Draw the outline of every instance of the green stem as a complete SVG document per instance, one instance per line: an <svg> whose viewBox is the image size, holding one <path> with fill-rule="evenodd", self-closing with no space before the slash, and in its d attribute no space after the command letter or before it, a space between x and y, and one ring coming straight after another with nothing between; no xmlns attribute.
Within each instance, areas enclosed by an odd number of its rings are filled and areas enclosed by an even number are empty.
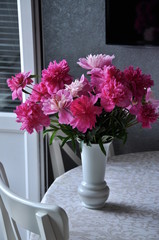
<svg viewBox="0 0 159 240"><path fill-rule="evenodd" d="M131 127L139 123L135 120L135 121L127 125L127 128Z"/></svg>

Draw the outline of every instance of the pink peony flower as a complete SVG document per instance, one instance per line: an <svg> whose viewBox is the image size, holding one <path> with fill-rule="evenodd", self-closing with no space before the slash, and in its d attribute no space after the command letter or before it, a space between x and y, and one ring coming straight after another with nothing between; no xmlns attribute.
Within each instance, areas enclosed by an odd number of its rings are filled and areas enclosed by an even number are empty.
<svg viewBox="0 0 159 240"><path fill-rule="evenodd" d="M119 82L115 79L110 79L109 82L108 80L102 90L101 97L101 105L105 110L106 111L110 112L111 111L115 108L115 106L121 107L125 107L129 106L131 101L132 95L129 89L124 85Z"/></svg>
<svg viewBox="0 0 159 240"><path fill-rule="evenodd" d="M32 133L34 129L38 132L42 130L44 126L46 127L50 125L50 121L49 117L44 114L42 110L42 105L40 104L36 104L32 102L27 100L26 102L21 104L22 105L17 106L15 112L17 116L17 122L21 122L22 123L21 130L25 130L26 129L28 133Z"/></svg>
<svg viewBox="0 0 159 240"><path fill-rule="evenodd" d="M86 129L91 129L94 127L95 127L96 120L96 116L98 116L101 114L102 110L102 108L100 107L94 106L98 98L94 96L90 96L90 97L81 95L83 96L76 99L71 103L70 108L71 111L74 118L71 123L70 123L73 128L77 128L80 132L84 133L88 130Z"/></svg>
<svg viewBox="0 0 159 240"><path fill-rule="evenodd" d="M103 70L101 69L96 69L98 68L94 69L91 72L91 79L90 83L95 92L96 93L100 93L102 89L105 84L106 79L107 79L105 75ZM107 68L109 68L108 66Z"/></svg>
<svg viewBox="0 0 159 240"><path fill-rule="evenodd" d="M27 84L31 84L33 81L30 77L31 73L29 72L25 73L19 73L14 76L13 75L11 79L7 79L7 83L9 88L10 88L13 93L12 94L12 98L13 100L17 98L20 100L22 100L22 90Z"/></svg>
<svg viewBox="0 0 159 240"><path fill-rule="evenodd" d="M67 90L63 89L61 90L60 90L55 94L53 94L50 98L46 99L44 99L43 104L43 110L46 115L57 113L59 113L59 123L64 124L69 124L72 119L72 115L70 114L69 107L72 100L72 96L71 95Z"/></svg>
<svg viewBox="0 0 159 240"><path fill-rule="evenodd" d="M88 145L93 142L99 143L98 140L100 139L105 142L116 138L125 141L127 136L127 128L141 122L143 128L151 128L151 124L156 122L159 117L159 100L155 99L150 87L154 85L150 75L144 75L139 67L135 69L131 66L123 71L112 65L114 56L102 54L94 55L90 54L85 58L79 58L78 65L87 70L87 78L83 75L74 81L72 77L69 73L70 69L68 64L65 59L59 62L54 61L50 62L47 69L42 70L42 81L38 84L33 85L30 73L20 73L7 80L8 85L13 92L12 97L22 99L22 91L27 93L23 88L26 86L32 89L29 97L26 102L17 107L15 111L17 115L17 122L22 123L21 130L26 129L30 134L35 130L38 132L42 130L44 126L50 126L50 130L53 134L51 138L55 137L58 129L65 133L64 142L73 139L84 141ZM50 120L53 116L57 119L54 124L50 125ZM26 84L32 84L31 87Z"/></svg>
<svg viewBox="0 0 159 240"><path fill-rule="evenodd" d="M152 88L148 88L147 91L145 99L147 103L148 102L150 103L157 109L155 110L159 110L159 100L155 99L155 97L152 90L150 89Z"/></svg>
<svg viewBox="0 0 159 240"><path fill-rule="evenodd" d="M124 74L127 80L127 82L135 100L136 101L140 101L142 98L146 93L146 89L152 86L153 86L154 83L152 79L151 81L151 76L149 75L142 74L142 72L140 68L136 68L136 71L131 65L129 68L124 70Z"/></svg>
<svg viewBox="0 0 159 240"><path fill-rule="evenodd" d="M71 93L72 97L75 97L83 95L88 95L88 93L92 91L92 89L89 82L88 82L87 78L84 77L84 74L83 74L80 79L80 80L77 79L69 85L65 85L66 90L67 90Z"/></svg>
<svg viewBox="0 0 159 240"><path fill-rule="evenodd" d="M76 63L79 64L82 68L87 69L102 68L106 65L107 66L112 64L112 60L116 57L113 55L111 56L107 55L103 54L105 55L100 54L94 55L91 54L89 55L85 58L81 58L78 60L80 61Z"/></svg>
<svg viewBox="0 0 159 240"><path fill-rule="evenodd" d="M151 128L151 123L155 123L157 120L159 116L159 114L156 113L156 109L154 108L152 104L149 103L147 104L142 105L142 106L139 111L137 115L137 121L142 123L142 127L145 128Z"/></svg>
<svg viewBox="0 0 159 240"><path fill-rule="evenodd" d="M63 89L65 84L69 84L72 82L72 78L68 73L70 69L66 60L63 60L58 63L56 61L50 62L48 68L43 70L42 73L42 80L45 84L48 89L49 94L52 95L52 94L57 92L58 90Z"/></svg>
<svg viewBox="0 0 159 240"><path fill-rule="evenodd" d="M96 93L100 93L107 82L109 83L112 79L113 82L115 79L119 82L123 83L123 85L127 86L127 82L124 82L124 74L118 69L114 66L104 66L103 70L101 69L93 69L91 72L91 84L94 89Z"/></svg>
<svg viewBox="0 0 159 240"><path fill-rule="evenodd" d="M35 84L33 88L32 92L29 98L31 102L32 101L35 102L39 102L46 98L49 98L50 97L50 93L49 95L47 88L43 82L38 83L40 84Z"/></svg>

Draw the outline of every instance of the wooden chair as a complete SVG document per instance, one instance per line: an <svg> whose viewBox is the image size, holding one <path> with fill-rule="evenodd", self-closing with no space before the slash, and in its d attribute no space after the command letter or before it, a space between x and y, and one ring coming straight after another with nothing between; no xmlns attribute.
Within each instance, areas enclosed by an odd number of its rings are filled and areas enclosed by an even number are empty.
<svg viewBox="0 0 159 240"><path fill-rule="evenodd" d="M3 165L1 162L0 167L0 214L1 224L3 228L4 240L21 240L21 238L16 224L27 230L36 234L40 235L42 240L65 240L69 239L69 233L68 218L66 212L60 207L54 204L50 205L45 204L41 203L35 203L20 197L13 193L9 188L7 182L9 181L3 181L7 179Z"/></svg>

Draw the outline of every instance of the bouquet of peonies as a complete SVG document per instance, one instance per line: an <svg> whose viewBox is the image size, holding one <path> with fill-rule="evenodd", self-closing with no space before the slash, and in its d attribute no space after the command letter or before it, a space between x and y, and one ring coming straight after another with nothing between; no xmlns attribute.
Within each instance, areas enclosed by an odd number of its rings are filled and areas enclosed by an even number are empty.
<svg viewBox="0 0 159 240"><path fill-rule="evenodd" d="M87 78L84 74L78 79L73 80L73 78L69 73L70 68L66 60L63 60L58 63L56 61L50 62L47 69L42 70L41 82L38 84L33 84L34 75L29 72L25 73L19 73L6 81L12 92L12 99L18 98L22 101L22 92L30 95L25 102L16 107L17 122L22 123L21 130L25 130L31 134L35 130L38 132L47 127L44 131L44 135L51 131L52 135L50 142L51 144L55 136L62 140L62 145L71 140L75 150L76 140L90 145L94 143L100 144L101 150L105 153L102 143L107 143L111 141L115 138L123 140L124 143L127 138L127 129L135 124L140 123L143 128L151 128L151 124L155 123L159 116L159 101L154 98L151 88L154 83L150 75L143 74L140 68L135 68L131 66L122 71L112 64L113 56L100 54L96 55L90 55L85 58L80 58L77 64L81 67L87 70ZM30 94L30 87L32 90ZM62 132L65 134L60 134Z"/></svg>

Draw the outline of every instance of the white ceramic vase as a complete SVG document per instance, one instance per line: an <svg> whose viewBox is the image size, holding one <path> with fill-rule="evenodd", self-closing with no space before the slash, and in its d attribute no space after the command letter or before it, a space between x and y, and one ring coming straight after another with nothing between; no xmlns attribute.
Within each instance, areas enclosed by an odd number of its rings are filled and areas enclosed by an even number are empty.
<svg viewBox="0 0 159 240"><path fill-rule="evenodd" d="M99 209L103 207L104 207L105 203L108 198L109 194L109 188L105 180L105 175L107 158L101 150L98 144L92 144L92 146L88 146L85 144L83 144L82 149L81 157L82 161L82 170L83 178L81 183L78 189L78 192L83 206L87 208L95 209ZM103 144L107 154L109 149L110 143L106 143L108 144Z"/></svg>

